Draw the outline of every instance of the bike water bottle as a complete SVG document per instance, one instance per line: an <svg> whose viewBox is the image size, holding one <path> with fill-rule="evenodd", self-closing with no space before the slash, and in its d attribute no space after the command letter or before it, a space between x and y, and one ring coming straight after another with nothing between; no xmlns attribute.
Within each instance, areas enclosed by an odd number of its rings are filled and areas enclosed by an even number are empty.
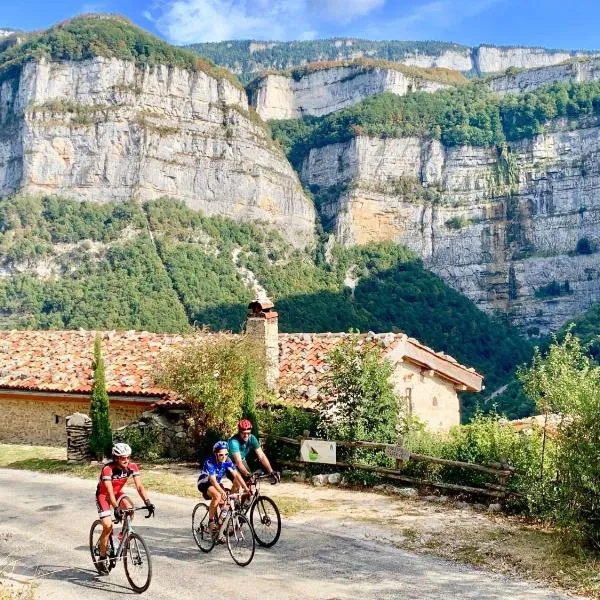
<svg viewBox="0 0 600 600"><path fill-rule="evenodd" d="M227 505L225 505L221 512L221 520L222 524L227 518L229 511L229 506Z"/></svg>

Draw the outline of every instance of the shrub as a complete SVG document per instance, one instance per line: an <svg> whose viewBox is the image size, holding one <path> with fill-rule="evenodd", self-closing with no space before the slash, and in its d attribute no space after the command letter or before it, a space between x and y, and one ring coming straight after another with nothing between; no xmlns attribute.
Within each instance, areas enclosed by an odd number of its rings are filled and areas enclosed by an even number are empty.
<svg viewBox="0 0 600 600"><path fill-rule="evenodd" d="M405 444L411 452L453 460L479 464L506 463L517 468L522 474L513 476L508 483L510 490L521 493L526 493L534 475L540 471L542 436L538 429L527 435L515 431L506 420L496 413L484 414L478 410L469 424L455 427L447 435L428 432L422 427L412 427L405 436ZM405 470L406 474L421 478L477 487L498 483L497 476L463 468L410 461Z"/></svg>
<svg viewBox="0 0 600 600"><path fill-rule="evenodd" d="M114 432L114 441L127 443L132 449L132 454L135 459L145 459L154 460L164 455L164 449L162 433L162 429L157 425L151 422L140 421L139 423L134 423L118 430Z"/></svg>
<svg viewBox="0 0 600 600"><path fill-rule="evenodd" d="M598 460L598 450L600 442L600 367L586 355L585 348L568 329L562 342L555 338L545 356L537 349L529 369L520 371L519 375L526 391L534 400L539 411L546 413L557 413L563 416L558 426L555 443L551 443L549 455L545 457L546 468L542 471L533 501L537 503L538 511L545 516L556 521L575 539L598 548L600 541L600 464Z"/></svg>
<svg viewBox="0 0 600 600"><path fill-rule="evenodd" d="M264 354L257 350L255 341L245 336L210 334L204 331L190 342L170 352L163 363L155 378L159 385L175 392L190 405L191 416L194 423L194 433L197 440L211 430L223 437L228 436L235 430L237 422L241 416L244 397L244 378L249 370L254 375L257 381L264 381L264 361L260 358Z"/></svg>
<svg viewBox="0 0 600 600"><path fill-rule="evenodd" d="M448 229L459 230L469 225L469 220L463 215L459 216L456 216L449 219L444 223Z"/></svg>
<svg viewBox="0 0 600 600"><path fill-rule="evenodd" d="M392 370L391 364L381 358L381 351L376 345L362 339L356 334L351 334L330 352L326 359L329 365L324 386L325 395L335 399L333 405L325 407L321 413L323 430L330 439L354 441L393 442L397 439L398 401L394 394L393 387L389 380Z"/></svg>
<svg viewBox="0 0 600 600"><path fill-rule="evenodd" d="M275 457L286 460L296 460L299 454L299 450L297 446L275 440L273 436L289 437L293 438L303 435L304 431L308 431L310 436L315 436L319 426L320 417L317 413L292 407L281 408L277 407L270 407L259 410L261 422L264 428L265 441L265 449L269 457Z"/></svg>
<svg viewBox="0 0 600 600"><path fill-rule="evenodd" d="M581 255L587 255L592 254L597 251L596 245L592 242L586 237L584 237L579 239L576 245L576 251L575 249L576 254Z"/></svg>

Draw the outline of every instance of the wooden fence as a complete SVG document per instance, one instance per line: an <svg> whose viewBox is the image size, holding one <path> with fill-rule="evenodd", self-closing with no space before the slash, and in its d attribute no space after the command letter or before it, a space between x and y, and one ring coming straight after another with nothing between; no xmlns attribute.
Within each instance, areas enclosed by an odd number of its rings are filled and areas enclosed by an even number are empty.
<svg viewBox="0 0 600 600"><path fill-rule="evenodd" d="M518 472L513 466L503 463L492 463L480 464L444 459L437 457L412 453L400 446L391 444L358 441L352 442L331 440L338 447L348 447L367 448L375 450L383 450L391 457L401 455L401 459L396 459L396 468L388 468L359 463L336 462L328 466L344 469L359 469L380 474L387 478L419 486L425 486L473 494L479 494L497 498L504 498L509 494L518 495L508 489L507 485L511 477ZM496 483L484 483L484 488L415 478L403 474L402 466L410 461L430 463L470 470L492 475L496 478ZM294 438L274 436L270 439L301 447L304 440L316 440L317 438L302 437ZM294 460L278 460L279 464L290 467L303 468L308 464L320 464L308 461Z"/></svg>

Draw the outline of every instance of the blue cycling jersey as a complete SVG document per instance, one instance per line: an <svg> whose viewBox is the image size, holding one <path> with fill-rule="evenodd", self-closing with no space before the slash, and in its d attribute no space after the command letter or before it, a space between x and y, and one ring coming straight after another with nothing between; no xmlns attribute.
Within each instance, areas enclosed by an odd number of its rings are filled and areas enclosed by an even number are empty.
<svg viewBox="0 0 600 600"><path fill-rule="evenodd" d="M198 478L197 484L208 483L210 475L214 475L219 484L228 470L235 471L236 468L232 461L228 459L220 463L218 461L213 455L208 458L204 461L203 466Z"/></svg>

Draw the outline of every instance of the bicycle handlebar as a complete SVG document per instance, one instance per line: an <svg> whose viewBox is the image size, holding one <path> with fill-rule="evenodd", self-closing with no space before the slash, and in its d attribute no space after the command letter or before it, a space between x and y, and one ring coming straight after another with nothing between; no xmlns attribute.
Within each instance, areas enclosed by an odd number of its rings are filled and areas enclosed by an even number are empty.
<svg viewBox="0 0 600 600"><path fill-rule="evenodd" d="M149 514L144 518L149 518L153 516L154 516L154 510L151 511L147 506L141 506L139 507L127 508L121 509L123 516L128 515L128 516L139 510L147 510ZM113 523L116 524L121 522L121 520L116 520L112 519Z"/></svg>

